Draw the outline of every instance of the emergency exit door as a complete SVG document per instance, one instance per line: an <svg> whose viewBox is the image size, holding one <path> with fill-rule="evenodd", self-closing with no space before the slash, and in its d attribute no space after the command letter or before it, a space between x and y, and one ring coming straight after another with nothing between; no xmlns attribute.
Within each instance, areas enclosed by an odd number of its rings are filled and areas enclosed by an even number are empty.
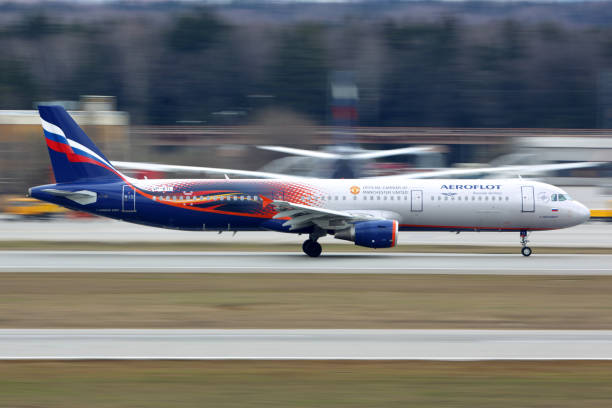
<svg viewBox="0 0 612 408"><path fill-rule="evenodd" d="M421 190L411 190L411 211L414 212L422 212L423 210L423 191Z"/></svg>
<svg viewBox="0 0 612 408"><path fill-rule="evenodd" d="M521 186L522 202L522 212L535 212L535 207L534 186Z"/></svg>

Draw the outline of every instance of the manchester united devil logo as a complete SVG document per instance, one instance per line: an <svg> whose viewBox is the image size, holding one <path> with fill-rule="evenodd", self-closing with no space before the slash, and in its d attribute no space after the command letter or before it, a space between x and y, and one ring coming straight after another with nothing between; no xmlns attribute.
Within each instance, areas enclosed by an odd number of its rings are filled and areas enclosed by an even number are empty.
<svg viewBox="0 0 612 408"><path fill-rule="evenodd" d="M353 186L350 188L350 192L355 195L358 194L359 194L360 190L361 189L357 186Z"/></svg>

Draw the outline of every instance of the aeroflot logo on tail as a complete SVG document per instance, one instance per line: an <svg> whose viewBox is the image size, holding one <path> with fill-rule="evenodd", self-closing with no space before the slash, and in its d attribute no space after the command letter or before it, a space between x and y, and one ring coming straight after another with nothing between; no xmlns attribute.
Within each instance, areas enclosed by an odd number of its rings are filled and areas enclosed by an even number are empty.
<svg viewBox="0 0 612 408"><path fill-rule="evenodd" d="M490 184L486 185L480 184L456 184L454 185L442 185L440 189L463 190L499 190L501 187L501 185L496 185Z"/></svg>

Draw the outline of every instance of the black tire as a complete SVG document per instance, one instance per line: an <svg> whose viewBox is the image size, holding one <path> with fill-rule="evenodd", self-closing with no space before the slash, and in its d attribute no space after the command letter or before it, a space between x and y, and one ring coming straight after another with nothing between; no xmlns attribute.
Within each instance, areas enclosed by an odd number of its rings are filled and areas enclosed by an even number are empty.
<svg viewBox="0 0 612 408"><path fill-rule="evenodd" d="M311 246L313 242L313 241L309 239L305 241L304 240L302 247L303 252L306 254L308 254Z"/></svg>
<svg viewBox="0 0 612 408"><path fill-rule="evenodd" d="M305 253L310 257L317 257L321 255L322 249L321 245L318 242L310 240L306 240L303 244L302 248Z"/></svg>
<svg viewBox="0 0 612 408"><path fill-rule="evenodd" d="M522 255L527 257L531 255L532 253L532 251L530 247L523 247L521 250Z"/></svg>

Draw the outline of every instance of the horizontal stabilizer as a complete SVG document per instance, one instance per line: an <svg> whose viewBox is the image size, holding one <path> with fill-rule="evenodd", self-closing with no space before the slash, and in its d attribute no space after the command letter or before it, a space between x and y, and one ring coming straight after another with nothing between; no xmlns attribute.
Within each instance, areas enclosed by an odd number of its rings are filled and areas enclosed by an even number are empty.
<svg viewBox="0 0 612 408"><path fill-rule="evenodd" d="M54 189L43 189L44 192L52 195L66 198L71 200L79 204L84 205L95 203L97 200L97 194L98 193L86 190L74 191L70 191Z"/></svg>

